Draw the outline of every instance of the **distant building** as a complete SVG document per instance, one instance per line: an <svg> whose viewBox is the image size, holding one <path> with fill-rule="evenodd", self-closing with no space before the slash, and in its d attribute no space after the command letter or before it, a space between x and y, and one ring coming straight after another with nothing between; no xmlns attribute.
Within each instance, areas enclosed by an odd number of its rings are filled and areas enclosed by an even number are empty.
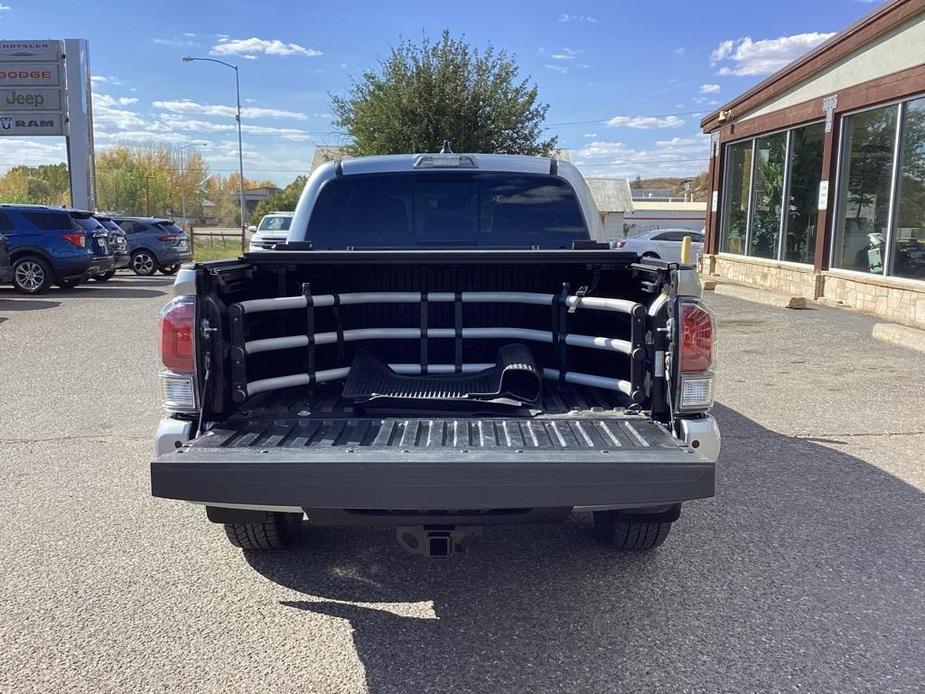
<svg viewBox="0 0 925 694"><path fill-rule="evenodd" d="M260 203L278 193L282 190L271 186L262 187L245 190L244 194L246 214L248 218L252 215Z"/></svg>
<svg viewBox="0 0 925 694"><path fill-rule="evenodd" d="M700 231L704 228L707 206L706 202L685 202L677 200L667 201L644 199L638 199L633 202L633 210L625 214L624 226L626 231L626 236L631 236L654 229L688 229L694 231Z"/></svg>
<svg viewBox="0 0 925 694"><path fill-rule="evenodd" d="M602 220L606 237L610 239L624 238L624 215L628 212L633 210L633 202L628 181L624 179L610 178L587 178L586 180Z"/></svg>
<svg viewBox="0 0 925 694"><path fill-rule="evenodd" d="M654 188L631 188L633 200L669 201L676 199L681 201L681 197L673 197L668 189Z"/></svg>

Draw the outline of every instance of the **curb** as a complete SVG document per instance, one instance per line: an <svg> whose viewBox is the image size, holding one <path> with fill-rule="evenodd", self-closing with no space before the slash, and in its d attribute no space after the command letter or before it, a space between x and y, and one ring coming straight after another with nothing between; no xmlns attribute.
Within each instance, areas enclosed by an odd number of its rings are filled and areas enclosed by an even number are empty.
<svg viewBox="0 0 925 694"><path fill-rule="evenodd" d="M872 329L872 338L910 349L925 352L925 331L901 325L889 323L876 323Z"/></svg>
<svg viewBox="0 0 925 694"><path fill-rule="evenodd" d="M769 306L801 310L809 307L806 297L777 293L766 290L725 283L716 283L713 290L715 293Z"/></svg>

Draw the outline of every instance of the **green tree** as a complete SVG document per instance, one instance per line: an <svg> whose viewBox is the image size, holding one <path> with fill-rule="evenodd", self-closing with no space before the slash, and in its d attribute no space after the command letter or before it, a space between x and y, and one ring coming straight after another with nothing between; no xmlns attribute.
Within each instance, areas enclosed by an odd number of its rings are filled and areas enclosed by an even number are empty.
<svg viewBox="0 0 925 694"><path fill-rule="evenodd" d="M250 224L256 225L264 215L274 211L294 211L297 203L307 181L307 176L301 175L297 177L282 190L276 194L259 203L250 219Z"/></svg>
<svg viewBox="0 0 925 694"><path fill-rule="evenodd" d="M351 153L362 155L438 151L444 139L449 139L456 152L490 152L541 155L553 153L557 137L543 138L543 122L549 105L538 103L538 88L527 79L520 79L518 64L503 50L496 50L490 44L482 53L445 30L437 43L425 37L419 45L406 40L393 48L388 58L376 69L367 69L360 79L352 83L347 96L331 96L336 126L347 131L352 138Z"/></svg>

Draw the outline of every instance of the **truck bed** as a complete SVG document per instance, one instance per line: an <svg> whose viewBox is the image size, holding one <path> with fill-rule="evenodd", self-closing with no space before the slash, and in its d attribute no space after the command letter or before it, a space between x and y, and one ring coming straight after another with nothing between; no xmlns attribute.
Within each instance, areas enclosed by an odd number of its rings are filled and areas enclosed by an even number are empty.
<svg viewBox="0 0 925 694"><path fill-rule="evenodd" d="M339 387L320 387L311 394L304 388L256 396L242 409L183 448L152 463L152 489L157 496L195 501L347 509L534 508L612 504L671 503L679 499L710 496L713 491L713 466L679 443L663 426L642 415L626 413L626 396L593 388L545 382L539 407L506 414L403 416L368 416L339 398Z"/></svg>

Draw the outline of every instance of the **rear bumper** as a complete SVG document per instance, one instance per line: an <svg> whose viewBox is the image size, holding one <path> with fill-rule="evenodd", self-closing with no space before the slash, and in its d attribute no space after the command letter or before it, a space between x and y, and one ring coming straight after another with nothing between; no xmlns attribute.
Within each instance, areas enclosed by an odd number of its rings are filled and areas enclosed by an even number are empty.
<svg viewBox="0 0 925 694"><path fill-rule="evenodd" d="M172 265L187 262L191 262L193 258L191 252L187 250L181 251L173 249L166 249L158 254L158 260L162 266Z"/></svg>
<svg viewBox="0 0 925 694"><path fill-rule="evenodd" d="M116 270L130 267L131 255L127 254L116 254L114 257L114 269Z"/></svg>
<svg viewBox="0 0 925 694"><path fill-rule="evenodd" d="M13 275L13 271L11 266L7 265L0 265L0 283L8 283L12 281Z"/></svg>
<svg viewBox="0 0 925 694"><path fill-rule="evenodd" d="M640 451L539 452L475 451L441 459L421 453L348 452L332 450L326 455L313 455L311 460L285 449L219 450L187 447L156 459L151 465L153 496L205 503L333 509L375 509L414 510L607 506L643 507L675 503L714 495L715 465L687 449Z"/></svg>
<svg viewBox="0 0 925 694"><path fill-rule="evenodd" d="M93 276L102 275L114 270L115 264L114 256L100 256L91 260L87 270L87 276Z"/></svg>

